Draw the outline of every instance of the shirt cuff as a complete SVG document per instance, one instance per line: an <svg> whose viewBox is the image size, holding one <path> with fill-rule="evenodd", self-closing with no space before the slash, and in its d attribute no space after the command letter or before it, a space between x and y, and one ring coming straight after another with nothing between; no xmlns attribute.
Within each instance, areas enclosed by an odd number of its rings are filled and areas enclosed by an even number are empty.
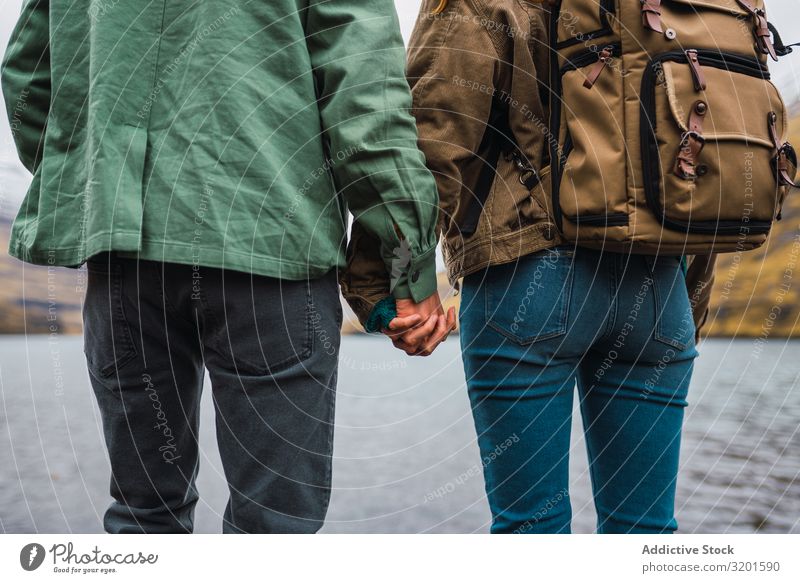
<svg viewBox="0 0 800 583"><path fill-rule="evenodd" d="M438 282L436 272L435 247L422 255L411 259L407 267L401 271L397 278L392 278L390 289L392 296L397 299L405 299L410 298L417 303L425 299L438 290Z"/></svg>

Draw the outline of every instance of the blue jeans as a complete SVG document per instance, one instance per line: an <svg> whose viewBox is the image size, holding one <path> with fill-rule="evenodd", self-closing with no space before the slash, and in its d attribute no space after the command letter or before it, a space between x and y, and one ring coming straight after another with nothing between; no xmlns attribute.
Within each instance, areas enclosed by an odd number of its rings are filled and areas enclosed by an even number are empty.
<svg viewBox="0 0 800 583"><path fill-rule="evenodd" d="M465 278L461 308L461 339L468 389L483 462L487 493L493 519L491 530L496 533L569 533L571 520L568 467L574 386L577 382L599 533L667 533L675 531L674 502L681 430L686 398L696 352L693 321L680 258L638 256L560 247L522 257L515 263L492 267Z"/></svg>

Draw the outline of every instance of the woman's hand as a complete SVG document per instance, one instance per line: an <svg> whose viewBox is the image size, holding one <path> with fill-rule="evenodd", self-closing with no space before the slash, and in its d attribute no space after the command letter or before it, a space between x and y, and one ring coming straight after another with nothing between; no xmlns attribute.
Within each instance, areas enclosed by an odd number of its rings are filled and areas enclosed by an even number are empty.
<svg viewBox="0 0 800 583"><path fill-rule="evenodd" d="M455 329L456 323L455 308L450 308L445 316L439 295L435 293L418 303L410 299L396 299L397 317L393 319L383 333L390 337L395 347L405 352L409 355L428 356L433 353L437 346L446 339L450 332Z"/></svg>

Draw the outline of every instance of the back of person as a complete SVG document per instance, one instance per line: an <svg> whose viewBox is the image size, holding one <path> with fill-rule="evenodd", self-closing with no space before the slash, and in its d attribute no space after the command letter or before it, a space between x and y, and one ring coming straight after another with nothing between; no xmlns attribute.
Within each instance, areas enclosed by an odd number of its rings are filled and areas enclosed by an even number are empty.
<svg viewBox="0 0 800 583"><path fill-rule="evenodd" d="M423 3L409 51L412 92L421 146L439 185L446 258L451 281L463 277L460 310L462 356L479 446L486 463L484 473L494 533L558 533L571 531L569 488L570 429L576 384L583 418L600 533L670 533L678 527L674 517L675 482L679 463L679 439L696 349L696 329L705 317L714 256L696 257L689 267L679 252L650 256L581 248L558 234L547 197L550 176L546 149L559 144L542 117L561 97L553 92L547 64L555 49L545 26L551 15L542 2L427 1ZM367 297L378 276L365 281L350 278L346 297ZM586 108L572 112L583 119L595 119L598 109ZM516 442L498 458L492 452L510 437ZM581 200L598 193L582 188L574 195Z"/></svg>
<svg viewBox="0 0 800 583"><path fill-rule="evenodd" d="M3 90L21 159L34 178L13 227L10 253L25 261L53 266L87 266L88 282L83 314L87 367L100 410L112 469L111 504L103 520L107 532L191 533L197 492L199 410L206 370L209 374L218 424L217 440L231 493L222 524L225 532L314 532L322 526L330 495L334 400L342 313L335 269L344 262L348 208L358 226L380 241L374 249L394 278L386 290L415 313L393 328L408 351L432 350L449 332L436 291L435 256L436 188L419 150L404 71L402 38L392 0L272 0L265 2L163 0L149 3L27 0L11 38L2 70ZM428 328L409 329L424 319Z"/></svg>
<svg viewBox="0 0 800 583"><path fill-rule="evenodd" d="M21 260L75 266L100 251L136 251L140 257L205 264L286 278L319 276L343 261L346 206L359 213L372 206L371 196L385 201L416 196L433 186L417 147L413 121L403 109L410 99L402 73L402 46L395 14L357 2L337 3L302 0L273 0L269 2L176 1L139 4L121 1L60 3L35 0L28 2L9 45L3 83L9 109L21 98L27 104L18 142L23 160L36 177L14 228L10 252ZM433 236L418 245L409 211L394 214L415 255L431 250ZM363 218L370 228L397 243L391 224L382 218ZM379 49L371 36L385 33L395 28Z"/></svg>

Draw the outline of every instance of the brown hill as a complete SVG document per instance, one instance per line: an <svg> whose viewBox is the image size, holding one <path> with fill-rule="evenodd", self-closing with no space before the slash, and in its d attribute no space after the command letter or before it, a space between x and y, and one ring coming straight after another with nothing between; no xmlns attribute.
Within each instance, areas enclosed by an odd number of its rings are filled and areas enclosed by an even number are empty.
<svg viewBox="0 0 800 583"><path fill-rule="evenodd" d="M10 219L0 216L0 303L0 333L11 334L41 334L60 333L64 334L81 333L81 301L85 284L85 271L75 270L57 267L43 267L27 265L8 256L6 252L10 227Z"/></svg>
<svg viewBox="0 0 800 583"><path fill-rule="evenodd" d="M800 230L800 191L795 190L789 194L784 205L782 221L776 223L768 241L762 248L754 251L722 255L718 264L713 292L708 334L714 336L777 337L800 337ZM800 115L794 115L790 126L791 142L800 148Z"/></svg>

